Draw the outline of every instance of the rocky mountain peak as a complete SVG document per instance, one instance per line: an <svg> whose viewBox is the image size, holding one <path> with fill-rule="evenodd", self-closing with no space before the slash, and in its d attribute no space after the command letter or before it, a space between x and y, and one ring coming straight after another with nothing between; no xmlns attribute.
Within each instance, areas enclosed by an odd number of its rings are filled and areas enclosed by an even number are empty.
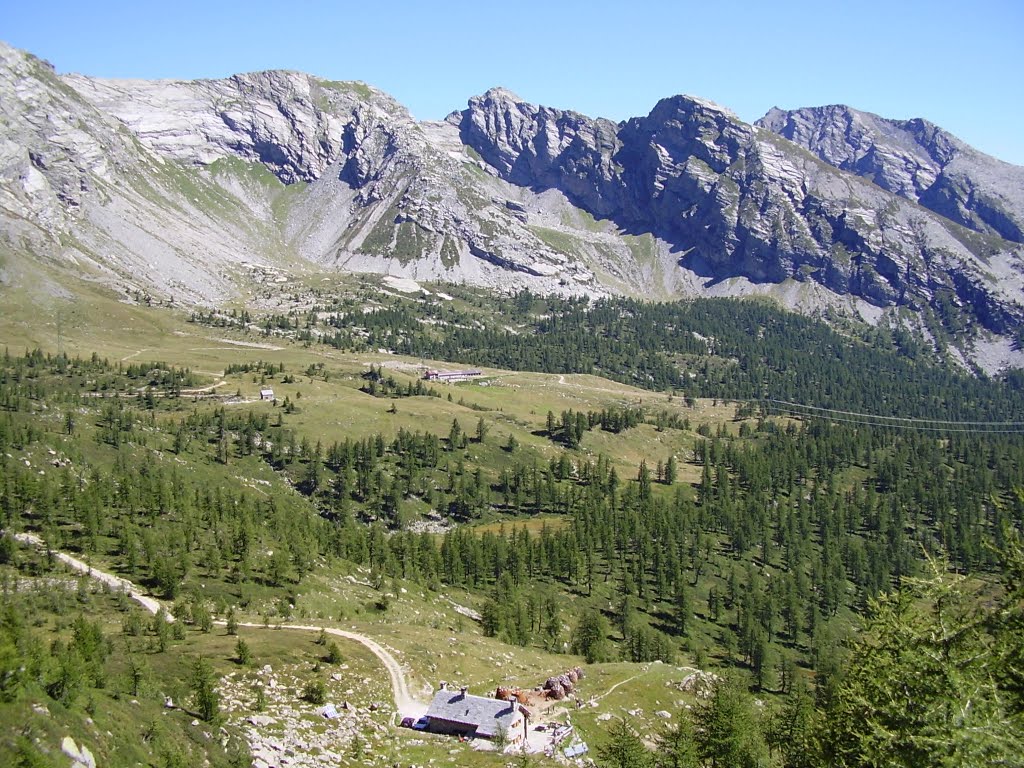
<svg viewBox="0 0 1024 768"><path fill-rule="evenodd" d="M660 100L646 118L636 118L627 122L622 131L623 140L627 145L644 146L645 150L653 149L658 156L666 158L677 164L686 163L691 157L705 163L717 173L723 172L739 155L741 146L749 142L753 136L752 129L731 112L710 101L689 96L678 95Z"/></svg>
<svg viewBox="0 0 1024 768"><path fill-rule="evenodd" d="M819 155L832 165L848 170L870 150L873 136L883 133L892 133L876 122L881 119L876 116L854 110L844 105L828 105L795 111L784 111L773 107L757 124L803 146L813 145L820 148Z"/></svg>
<svg viewBox="0 0 1024 768"><path fill-rule="evenodd" d="M915 202L967 228L1016 242L1024 242L1024 168L1004 163L975 150L947 132L923 119L891 120L843 105L787 110L771 109L757 124L807 149L834 167L866 178L883 189Z"/></svg>
<svg viewBox="0 0 1024 768"><path fill-rule="evenodd" d="M464 143L472 147L504 180L535 191L555 189L596 217L610 220L626 232L649 231L679 253L677 265L714 283L741 278L756 283L813 282L842 295L852 294L875 306L923 305L937 288L951 290L977 309L986 327L1001 333L1021 315L1021 307L1009 308L988 294L964 294L964 287L982 274L978 257L986 250L977 243L964 245L939 219L927 219L890 193L921 197L942 171L939 165L909 131L880 118L837 105L797 114L774 110L754 127L713 102L688 96L663 98L647 115L616 124L502 98L477 98L455 119ZM813 162L789 141L820 147L827 163ZM914 130L941 143L944 137L922 123ZM841 171L868 176L874 184Z"/></svg>
<svg viewBox="0 0 1024 768"><path fill-rule="evenodd" d="M736 122L741 122L737 115L731 110L711 100L689 94L679 94L660 99L648 115L648 119L658 120L664 119L663 115L672 113L693 115L698 114L712 115L717 114L724 120Z"/></svg>
<svg viewBox="0 0 1024 768"><path fill-rule="evenodd" d="M520 101L509 91L498 88L489 90L482 96L470 99L466 110L452 115L448 120L458 126L463 143L472 147L505 179L520 186L554 188L587 197L602 212L606 209L594 197L590 174L594 171L602 183L610 180L614 172L611 159L618 147L616 136L617 126L609 121L589 118L576 112L539 106ZM575 176L583 182L578 187L566 182L569 176Z"/></svg>
<svg viewBox="0 0 1024 768"><path fill-rule="evenodd" d="M501 102L519 105L525 105L524 100L510 90L501 86L489 88L483 95L470 98L471 105L475 99L482 102L491 102L496 103Z"/></svg>
<svg viewBox="0 0 1024 768"><path fill-rule="evenodd" d="M932 123L922 118L914 118L904 121L889 121L894 125L899 126L915 139L918 145L925 149L931 158L944 167L953 161L958 154L971 151L969 147L954 136Z"/></svg>

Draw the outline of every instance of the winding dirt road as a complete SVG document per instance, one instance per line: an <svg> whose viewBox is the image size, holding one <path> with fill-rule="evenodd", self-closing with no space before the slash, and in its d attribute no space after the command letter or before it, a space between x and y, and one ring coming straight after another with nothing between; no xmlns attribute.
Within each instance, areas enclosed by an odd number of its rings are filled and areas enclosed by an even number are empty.
<svg viewBox="0 0 1024 768"><path fill-rule="evenodd" d="M412 697L401 666L390 652L374 640L364 635L340 629L310 625L290 624L273 625L275 629L282 629L313 632L319 633L322 629L327 634L355 641L366 647L382 662L390 677L393 697L399 717L413 716L418 717L426 711L426 705ZM264 625L248 622L239 622L239 626L251 628L264 628ZM216 622L222 626L225 622Z"/></svg>
<svg viewBox="0 0 1024 768"><path fill-rule="evenodd" d="M399 717L418 717L426 711L426 705L411 695L402 666L389 651L377 642L362 634L330 627L296 624L274 625L273 630L282 629L320 633L321 629L327 634L358 642L368 649L382 662L390 678L393 698ZM13 538L20 543L49 551L56 558L72 569L124 593L154 615L163 607L159 601L142 593L139 587L131 581L97 569L80 559L66 553L48 548L45 542L36 535L28 533L16 533ZM239 622L239 626L270 630L262 624L247 622ZM170 613L166 612L168 621L174 620ZM218 621L218 625L223 626L226 622Z"/></svg>
<svg viewBox="0 0 1024 768"><path fill-rule="evenodd" d="M69 554L55 550L49 548L43 540L34 534L26 533L17 533L12 536L20 543L46 550L55 558L63 562L71 568L113 588L124 592L148 611L155 615L162 606L158 601L141 593L138 587L131 582L109 573L98 570L81 560ZM167 612L168 621L173 622L173 617Z"/></svg>

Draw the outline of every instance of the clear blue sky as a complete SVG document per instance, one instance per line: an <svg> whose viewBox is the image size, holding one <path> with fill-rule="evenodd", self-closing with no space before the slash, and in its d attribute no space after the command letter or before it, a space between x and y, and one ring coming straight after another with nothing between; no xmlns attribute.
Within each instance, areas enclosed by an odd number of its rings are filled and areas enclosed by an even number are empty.
<svg viewBox="0 0 1024 768"><path fill-rule="evenodd" d="M659 98L678 93L698 95L720 103L751 122L774 105L786 108L842 103L893 118L925 117L987 153L1024 166L1024 3L1020 0L912 0L679 2L581 0L444 2L217 2L117 2L0 0L0 39L50 60L58 69L105 77L180 78L214 77L267 68L297 69L327 78L363 80L393 95L421 119L439 119L493 85L505 86L529 101L619 120L647 113Z"/></svg>

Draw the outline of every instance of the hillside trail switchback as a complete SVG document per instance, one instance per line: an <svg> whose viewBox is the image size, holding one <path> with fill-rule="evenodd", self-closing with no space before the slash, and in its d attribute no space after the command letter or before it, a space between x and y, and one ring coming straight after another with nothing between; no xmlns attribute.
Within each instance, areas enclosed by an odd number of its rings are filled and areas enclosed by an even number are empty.
<svg viewBox="0 0 1024 768"><path fill-rule="evenodd" d="M378 642L363 634L335 628L300 624L276 624L271 627L251 622L239 622L239 626L257 629L321 632L360 643L378 658L384 666L390 679L393 698L399 717L418 717L426 712L426 704L414 697L411 693L402 667L392 654ZM31 533L14 533L14 539L23 544L46 550L73 570L122 592L152 614L157 614L162 606L159 601L144 594L138 586L129 580L101 570L72 555L49 548L41 538ZM175 621L172 615L167 611L167 621ZM225 626L225 621L216 621L217 626Z"/></svg>

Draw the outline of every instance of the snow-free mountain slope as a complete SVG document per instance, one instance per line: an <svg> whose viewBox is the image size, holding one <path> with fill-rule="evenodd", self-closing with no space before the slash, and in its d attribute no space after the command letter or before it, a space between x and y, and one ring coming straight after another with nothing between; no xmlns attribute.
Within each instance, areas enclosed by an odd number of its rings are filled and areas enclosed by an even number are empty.
<svg viewBox="0 0 1024 768"><path fill-rule="evenodd" d="M886 190L919 203L941 215L976 231L993 234L1017 243L1024 242L1024 168L1000 161L976 150L924 119L892 120L840 105L788 111L773 109L757 123L806 148L831 165L867 178Z"/></svg>
<svg viewBox="0 0 1024 768"><path fill-rule="evenodd" d="M394 99L363 83L326 81L303 73L275 71L196 81L99 80L80 75L59 76L44 61L0 45L0 238L9 251L64 266L74 275L203 305L252 300L254 279L267 274L342 269L515 290L596 295L617 293L660 298L757 293L771 295L800 311L910 324L935 340L950 339L970 357L976 343L1014 337L1024 315L1020 169L981 155L928 123L888 121L841 108L772 114L753 126L711 101L685 96L665 97L647 115L619 123L525 102L505 89L494 88L439 123L418 123Z"/></svg>

